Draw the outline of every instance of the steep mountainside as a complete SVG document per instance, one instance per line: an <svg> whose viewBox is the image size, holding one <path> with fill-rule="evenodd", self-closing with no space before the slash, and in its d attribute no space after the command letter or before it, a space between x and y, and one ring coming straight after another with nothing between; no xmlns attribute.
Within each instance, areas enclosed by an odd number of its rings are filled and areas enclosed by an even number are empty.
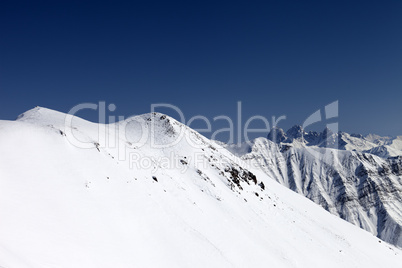
<svg viewBox="0 0 402 268"><path fill-rule="evenodd" d="M16 121L0 121L0 267L268 267L398 267L402 261L401 250L330 214L314 203L282 186L257 169L249 170L244 162L216 144L171 118L161 114L148 114L131 118L115 124L105 125L91 123L75 117L70 125L65 126L67 115L39 107L25 113Z"/></svg>
<svg viewBox="0 0 402 268"><path fill-rule="evenodd" d="M237 154L251 166L263 170L266 174L292 190L305 196L334 214L368 231L382 239L402 248L402 156L384 159L371 154L345 150L339 150L307 146L298 148L291 143L281 143L277 144L264 138L257 138L248 150L244 149L244 143L242 151L249 151L249 153L244 154L240 152L233 146L227 148Z"/></svg>

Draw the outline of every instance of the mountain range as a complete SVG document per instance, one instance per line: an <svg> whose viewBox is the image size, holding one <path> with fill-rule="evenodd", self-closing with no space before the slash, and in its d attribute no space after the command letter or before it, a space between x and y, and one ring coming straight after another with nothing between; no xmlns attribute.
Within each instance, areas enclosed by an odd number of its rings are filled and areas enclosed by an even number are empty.
<svg viewBox="0 0 402 268"><path fill-rule="evenodd" d="M343 156L328 156L318 169L314 153L324 149L320 147L310 152L311 147L292 147L292 143L276 143L260 137L249 147L243 144L241 156L233 149L237 146L227 146L208 139L172 118L158 113L140 115L112 124L98 124L41 107L37 107L24 113L15 121L0 120L0 267L255 267L375 267L380 266L399 267L402 262L399 236L395 239L395 233L399 225L400 188L387 188L400 186L400 158L386 159L367 153L331 149ZM363 201L374 206L370 213L378 216L376 202L383 202L385 223L382 232L384 241L335 215L338 208L331 201L334 196L340 196L346 212L369 225L374 217L363 217L357 204ZM356 176L344 177L335 165L332 169L326 165L331 162L335 164L351 164L343 170L357 170ZM349 202L351 187L358 184L361 195ZM324 203L310 197L322 194L320 200L326 200L330 213L322 208ZM296 193L298 188L310 192L310 196ZM295 175L309 173L310 181L303 181L304 176ZM377 184L377 176L385 179ZM297 146L305 143L297 141Z"/></svg>
<svg viewBox="0 0 402 268"><path fill-rule="evenodd" d="M373 134L371 134L364 136L360 134L350 134L340 131L334 132L328 127L321 132L311 131L307 132L299 125L295 125L286 132L278 127L273 127L266 138L276 143L281 143L292 144L293 147L312 147L331 148L343 150L355 151L373 154L385 158L402 155L402 136L391 137L387 136L384 137Z"/></svg>
<svg viewBox="0 0 402 268"><path fill-rule="evenodd" d="M248 165L257 167L264 171L268 176L294 191L305 196L330 212L368 231L382 239L402 248L402 137L382 137L375 135L366 136L341 132L332 132L328 127L321 132L305 132L301 126L294 126L285 132L280 127L273 128L266 138L259 138L248 143L226 146L231 152L248 162Z"/></svg>

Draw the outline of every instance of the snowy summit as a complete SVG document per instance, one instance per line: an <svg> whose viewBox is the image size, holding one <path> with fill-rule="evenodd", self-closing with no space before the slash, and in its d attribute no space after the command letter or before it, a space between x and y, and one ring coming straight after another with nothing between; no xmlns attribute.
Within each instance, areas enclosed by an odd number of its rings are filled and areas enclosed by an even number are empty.
<svg viewBox="0 0 402 268"><path fill-rule="evenodd" d="M391 267L400 267L402 260L402 250L324 210L320 206L280 184L265 170L250 164L248 159L236 156L219 144L208 139L172 118L162 114L146 114L108 125L95 124L76 117L72 118L71 125L66 124L66 114L38 107L24 113L15 121L0 121L0 267Z"/></svg>

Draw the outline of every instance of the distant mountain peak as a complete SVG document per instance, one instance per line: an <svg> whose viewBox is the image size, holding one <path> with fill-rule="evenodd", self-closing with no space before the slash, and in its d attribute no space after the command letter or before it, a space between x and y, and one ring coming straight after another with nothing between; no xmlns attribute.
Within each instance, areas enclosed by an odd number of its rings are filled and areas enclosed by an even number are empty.
<svg viewBox="0 0 402 268"><path fill-rule="evenodd" d="M288 138L293 139L301 138L302 137L304 133L304 129L299 125L295 125L289 129L286 133L288 137Z"/></svg>
<svg viewBox="0 0 402 268"><path fill-rule="evenodd" d="M269 133L267 137L270 140L274 142L281 143L279 142L284 142L287 138L286 134L285 134L284 130L276 126L274 126Z"/></svg>

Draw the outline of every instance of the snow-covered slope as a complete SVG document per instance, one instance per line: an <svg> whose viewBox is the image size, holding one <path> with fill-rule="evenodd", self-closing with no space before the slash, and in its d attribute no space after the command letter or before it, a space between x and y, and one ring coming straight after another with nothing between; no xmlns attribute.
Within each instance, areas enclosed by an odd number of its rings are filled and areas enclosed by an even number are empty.
<svg viewBox="0 0 402 268"><path fill-rule="evenodd" d="M296 192L302 194L332 213L348 221L397 246L402 247L402 156L384 159L371 154L357 152L353 151L314 147L295 148L290 144L277 144L264 138L257 138L249 149L250 153L245 154L241 157L251 166L259 168L282 184ZM228 148L233 150L233 146Z"/></svg>
<svg viewBox="0 0 402 268"><path fill-rule="evenodd" d="M0 267L324 267L399 267L402 262L402 251L327 212L309 200L280 185L257 169L248 171L245 163L218 145L169 117L161 114L148 114L110 125L99 125L74 117L72 127L65 128L65 114L38 107L25 113L16 121L0 121Z"/></svg>

